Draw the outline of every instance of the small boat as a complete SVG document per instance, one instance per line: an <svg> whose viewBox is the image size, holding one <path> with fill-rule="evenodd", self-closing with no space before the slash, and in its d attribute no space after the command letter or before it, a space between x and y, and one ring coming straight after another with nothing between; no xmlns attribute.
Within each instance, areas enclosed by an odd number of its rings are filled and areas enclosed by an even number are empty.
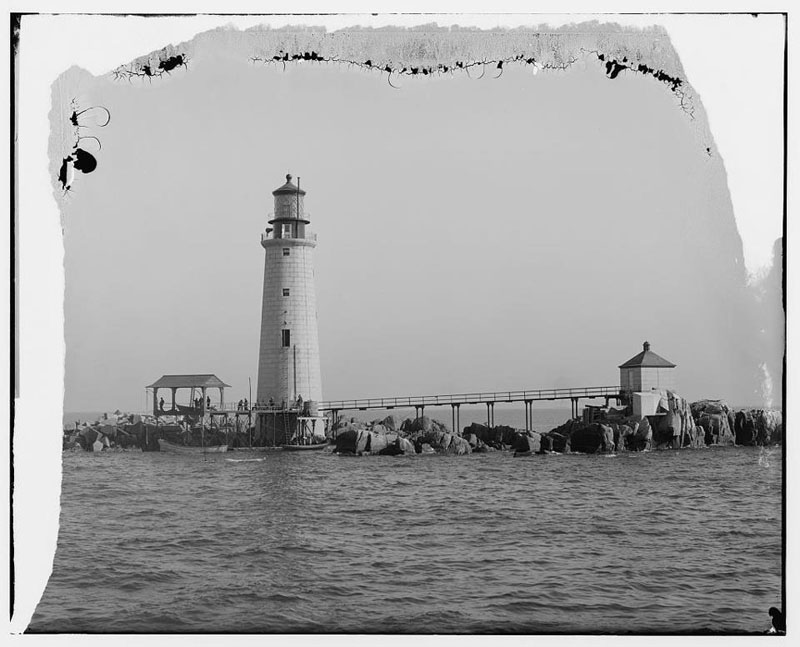
<svg viewBox="0 0 800 647"><path fill-rule="evenodd" d="M308 444L285 444L281 446L284 451L303 451L318 450L323 449L328 446L328 442L327 441L323 442Z"/></svg>
<svg viewBox="0 0 800 647"><path fill-rule="evenodd" d="M328 446L328 440L323 436L321 431L327 423L327 419L317 416L298 416L296 419L296 427L294 433L287 443L280 445L284 451L306 451L321 450ZM319 433L317 432L317 422L321 428Z"/></svg>
<svg viewBox="0 0 800 647"><path fill-rule="evenodd" d="M206 446L186 446L174 444L162 439L158 439L160 451L164 452L180 454L192 454L194 455L208 453L220 453L228 451L228 445Z"/></svg>

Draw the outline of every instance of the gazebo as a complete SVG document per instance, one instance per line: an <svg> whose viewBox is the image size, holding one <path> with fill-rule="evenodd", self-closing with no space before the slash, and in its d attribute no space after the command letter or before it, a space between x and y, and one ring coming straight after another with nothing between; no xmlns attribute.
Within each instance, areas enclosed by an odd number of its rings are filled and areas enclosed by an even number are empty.
<svg viewBox="0 0 800 647"><path fill-rule="evenodd" d="M224 389L231 386L226 384L213 374L187 374L185 375L164 375L146 388L153 389L153 410L155 416L166 415L198 415L205 416L206 407L207 388L218 388L220 396L220 407L224 409ZM172 394L171 409L167 410L159 407L158 389L170 389ZM182 388L190 389L190 406L184 406L176 404L176 391ZM202 404L199 409L194 406L194 389L199 389L202 395Z"/></svg>

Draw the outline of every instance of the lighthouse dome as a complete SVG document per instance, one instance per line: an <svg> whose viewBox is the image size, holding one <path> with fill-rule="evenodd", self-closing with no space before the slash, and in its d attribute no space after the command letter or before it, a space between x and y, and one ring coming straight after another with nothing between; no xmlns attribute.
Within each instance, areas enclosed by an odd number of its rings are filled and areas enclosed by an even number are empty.
<svg viewBox="0 0 800 647"><path fill-rule="evenodd" d="M273 196L276 196L286 194L296 194L305 195L306 192L303 190L298 188L292 181L292 175L287 173L286 178L286 183L272 192Z"/></svg>

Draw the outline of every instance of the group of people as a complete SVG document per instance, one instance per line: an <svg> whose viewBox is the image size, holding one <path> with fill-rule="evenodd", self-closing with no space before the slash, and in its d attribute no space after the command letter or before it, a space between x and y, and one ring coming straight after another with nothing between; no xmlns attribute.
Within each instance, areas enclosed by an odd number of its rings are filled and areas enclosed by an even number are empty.
<svg viewBox="0 0 800 647"><path fill-rule="evenodd" d="M284 398L278 406L271 396L267 402L260 400L253 404L253 409L281 410L285 410L293 408L291 405L287 407L287 402ZM242 399L237 405L237 410L248 410L248 399ZM303 410L304 402L303 397L299 395L295 403L297 409Z"/></svg>
<svg viewBox="0 0 800 647"><path fill-rule="evenodd" d="M194 400L194 407L197 409L202 409L203 403L203 397L199 397ZM210 396L206 396L206 408L211 410L211 403Z"/></svg>

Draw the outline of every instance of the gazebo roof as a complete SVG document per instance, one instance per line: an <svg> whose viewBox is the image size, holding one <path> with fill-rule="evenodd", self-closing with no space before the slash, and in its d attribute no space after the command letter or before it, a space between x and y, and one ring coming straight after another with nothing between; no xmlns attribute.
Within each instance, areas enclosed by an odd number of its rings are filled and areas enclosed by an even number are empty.
<svg viewBox="0 0 800 647"><path fill-rule="evenodd" d="M650 346L649 342L644 342L643 347L643 351L638 354L623 364L619 366L620 369L625 368L649 367L662 368L674 368L676 365L663 358L650 350Z"/></svg>
<svg viewBox="0 0 800 647"><path fill-rule="evenodd" d="M200 388L205 387L210 388L231 387L212 374L181 374L177 375L164 375L146 388Z"/></svg>

